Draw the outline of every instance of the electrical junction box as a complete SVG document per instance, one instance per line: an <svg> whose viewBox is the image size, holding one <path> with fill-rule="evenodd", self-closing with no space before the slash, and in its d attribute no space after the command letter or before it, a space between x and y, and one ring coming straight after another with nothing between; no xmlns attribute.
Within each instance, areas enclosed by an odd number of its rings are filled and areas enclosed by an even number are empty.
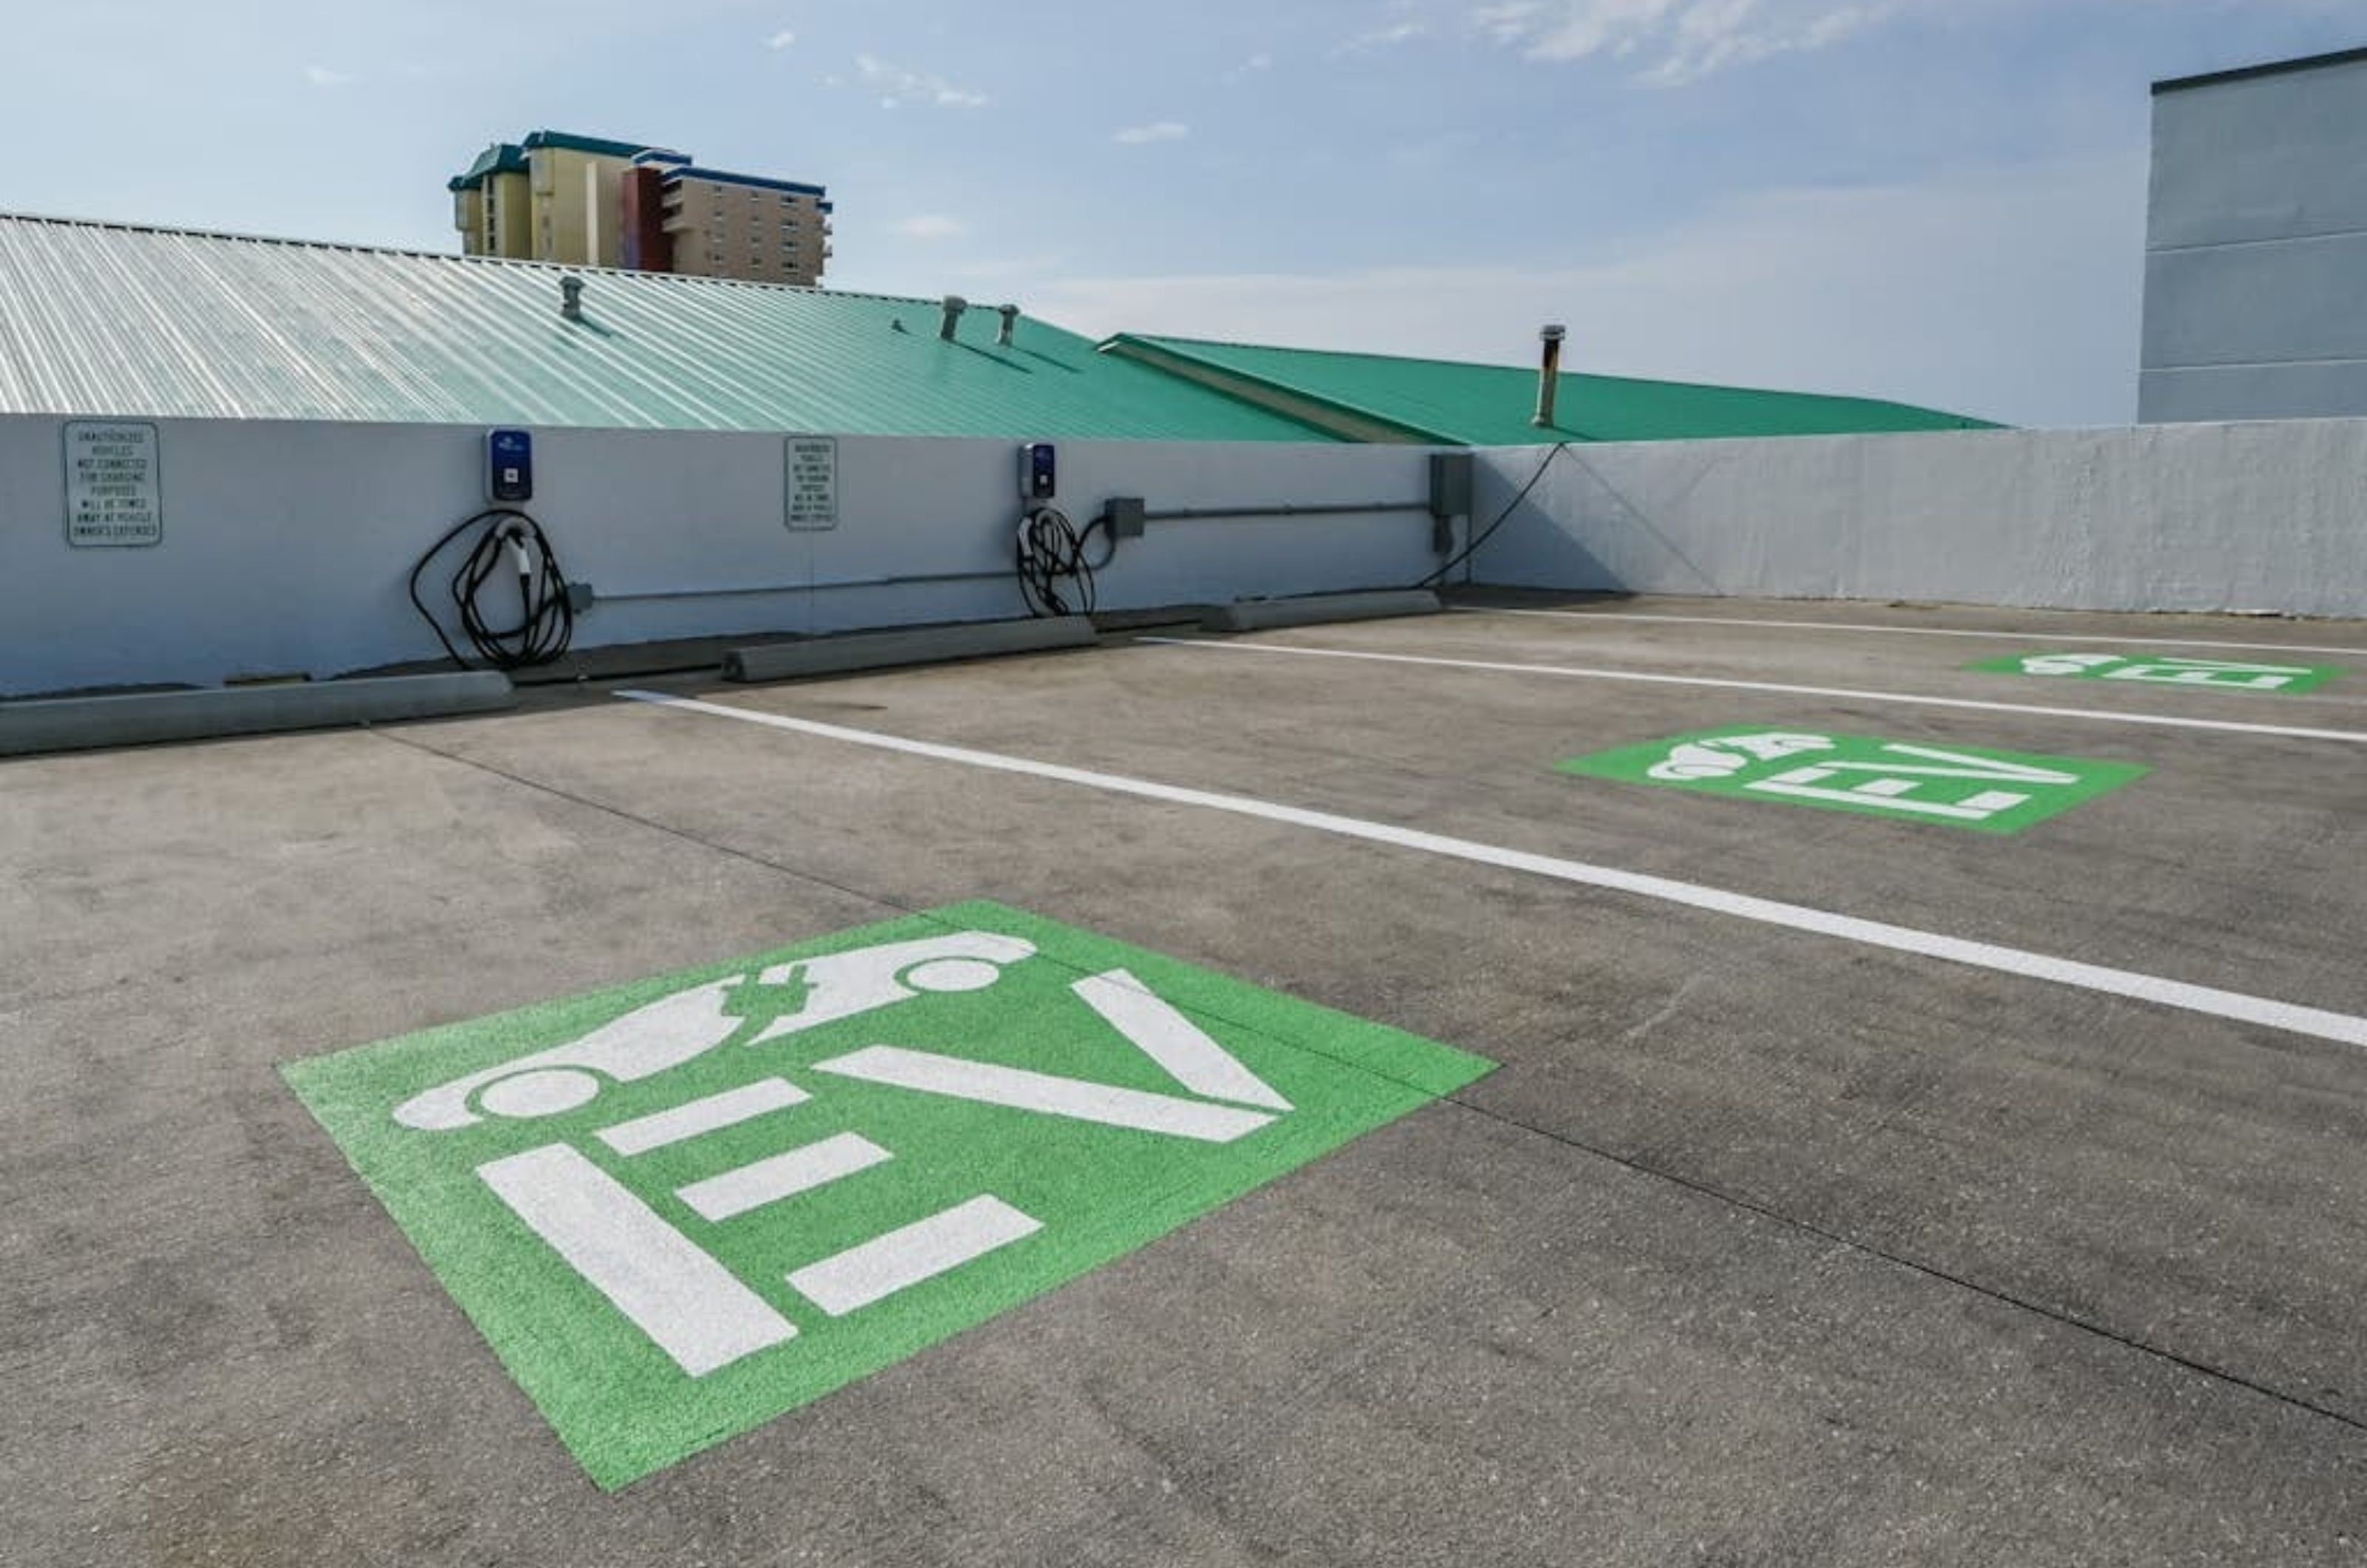
<svg viewBox="0 0 2367 1568"><path fill-rule="evenodd" d="M1433 517L1442 521L1467 514L1471 512L1474 473L1474 455L1467 451L1433 453L1430 458L1430 510Z"/></svg>
<svg viewBox="0 0 2367 1568"><path fill-rule="evenodd" d="M490 431L487 436L487 471L489 498L499 503L513 504L533 499L532 442L528 431L504 428Z"/></svg>
<svg viewBox="0 0 2367 1568"><path fill-rule="evenodd" d="M1030 443L1020 447L1019 486L1021 500L1029 503L1050 502L1057 492L1057 466L1055 446L1048 443Z"/></svg>
<svg viewBox="0 0 2367 1568"><path fill-rule="evenodd" d="M1429 459L1430 495L1428 507L1433 518L1433 547L1438 554L1450 554L1454 547L1453 519L1471 514L1475 463L1473 452L1467 451L1433 453Z"/></svg>

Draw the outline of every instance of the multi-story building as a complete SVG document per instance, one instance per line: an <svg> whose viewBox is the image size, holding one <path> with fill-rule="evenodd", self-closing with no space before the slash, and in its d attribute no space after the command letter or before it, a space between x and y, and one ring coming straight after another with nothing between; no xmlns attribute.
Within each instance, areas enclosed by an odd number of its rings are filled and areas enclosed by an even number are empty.
<svg viewBox="0 0 2367 1568"><path fill-rule="evenodd" d="M2153 89L2153 148L2139 397L2140 420L2146 423L2357 416L2367 413L2367 48L2157 83Z"/></svg>
<svg viewBox="0 0 2367 1568"><path fill-rule="evenodd" d="M823 186L698 167L684 153L641 144L541 130L516 143L493 143L448 184L466 254L810 286L819 282L830 254L830 203Z"/></svg>

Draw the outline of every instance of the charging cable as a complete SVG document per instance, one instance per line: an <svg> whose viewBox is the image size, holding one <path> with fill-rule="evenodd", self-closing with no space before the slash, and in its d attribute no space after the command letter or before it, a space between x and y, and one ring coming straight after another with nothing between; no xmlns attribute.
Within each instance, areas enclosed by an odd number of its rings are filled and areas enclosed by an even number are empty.
<svg viewBox="0 0 2367 1568"><path fill-rule="evenodd" d="M468 665L420 595L420 579L436 558L472 527L483 528L451 578L450 589L462 631L478 657L492 669L512 671L549 662L564 653L572 641L573 609L566 581L548 536L531 515L513 508L496 507L479 513L450 529L415 562L409 578L410 599L455 664ZM515 625L497 625L487 611L488 590L505 564L515 577L519 612Z"/></svg>
<svg viewBox="0 0 2367 1568"><path fill-rule="evenodd" d="M1106 528L1107 517L1094 519L1081 534L1062 512L1047 504L1027 510L1018 525L1015 542L1016 568L1021 591L1032 615L1040 617L1091 614L1094 604L1093 567L1085 558L1085 542L1096 528ZM1101 565L1106 566L1115 551L1115 538Z"/></svg>

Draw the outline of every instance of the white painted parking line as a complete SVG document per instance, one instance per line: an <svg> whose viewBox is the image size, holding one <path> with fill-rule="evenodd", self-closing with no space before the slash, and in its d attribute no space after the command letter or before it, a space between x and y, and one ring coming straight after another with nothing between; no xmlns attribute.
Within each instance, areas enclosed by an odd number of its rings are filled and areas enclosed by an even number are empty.
<svg viewBox="0 0 2367 1568"><path fill-rule="evenodd" d="M853 728L662 694L627 690L613 694L635 701L890 751L1090 787L1146 799L1207 808L1673 903L1766 924L2367 1048L2367 1018L1880 922L1738 893L1300 807Z"/></svg>
<svg viewBox="0 0 2367 1568"><path fill-rule="evenodd" d="M2367 647L2344 647L2161 637L2142 633L2116 636L2066 635L2042 629L2028 632L1892 625L1692 615L1626 611L1604 612L1564 611L1472 605L1451 606L1460 614L1501 615L1598 622L1639 621L1675 624L1970 637L2010 640L2035 645L2061 643L2106 644L2117 647L2186 647L2343 655L2367 660Z"/></svg>
<svg viewBox="0 0 2367 1568"><path fill-rule="evenodd" d="M1203 640L1146 636L1132 639L1144 644L1241 653L1329 658L1454 669L1740 691L1914 705L1945 707L2112 723L2367 744L2367 732L2238 722L1895 693L1660 673L1458 659L1280 644Z"/></svg>

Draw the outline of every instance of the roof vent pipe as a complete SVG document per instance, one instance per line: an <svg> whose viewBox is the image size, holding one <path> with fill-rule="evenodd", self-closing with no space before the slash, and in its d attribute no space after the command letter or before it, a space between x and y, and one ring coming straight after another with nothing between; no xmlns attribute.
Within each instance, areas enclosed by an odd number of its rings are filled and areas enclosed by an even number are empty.
<svg viewBox="0 0 2367 1568"><path fill-rule="evenodd" d="M1021 313L1020 308L1014 304L1005 304L997 308L1001 320L996 341L998 346L1009 347L1013 345L1015 324Z"/></svg>
<svg viewBox="0 0 2367 1568"><path fill-rule="evenodd" d="M1532 422L1534 425L1545 428L1554 428L1561 346L1567 331L1562 324L1546 324L1539 331L1542 353L1535 412Z"/></svg>
<svg viewBox="0 0 2367 1568"><path fill-rule="evenodd" d="M968 308L968 301L956 294L945 296L942 302L943 315L940 333L941 340L953 341L956 336L957 324Z"/></svg>
<svg viewBox="0 0 2367 1568"><path fill-rule="evenodd" d="M560 283L562 298L561 311L563 318L572 321L581 321L583 318L582 300L584 286L583 280L579 276L569 275L561 277Z"/></svg>

